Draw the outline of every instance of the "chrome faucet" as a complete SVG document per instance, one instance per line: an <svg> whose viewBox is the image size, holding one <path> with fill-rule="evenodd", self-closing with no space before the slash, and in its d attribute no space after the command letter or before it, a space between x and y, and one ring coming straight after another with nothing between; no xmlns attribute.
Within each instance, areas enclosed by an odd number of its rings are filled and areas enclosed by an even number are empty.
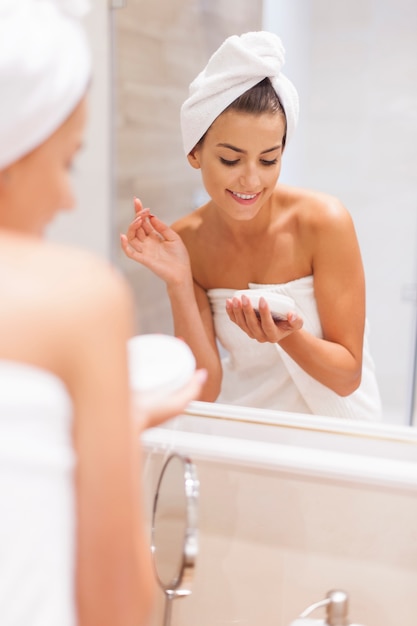
<svg viewBox="0 0 417 626"><path fill-rule="evenodd" d="M312 612L321 607L326 607L326 619L325 626L349 626L348 621L348 594L341 590L331 590L327 595L325 599L313 604L306 609L300 616L302 618L308 617Z"/></svg>
<svg viewBox="0 0 417 626"><path fill-rule="evenodd" d="M304 611L300 615L290 626L306 626L310 624L325 626L360 626L350 623L348 615L349 604L347 593L341 590L332 590L327 593L326 598L311 605ZM326 620L313 620L307 618L317 609L322 607L326 607Z"/></svg>

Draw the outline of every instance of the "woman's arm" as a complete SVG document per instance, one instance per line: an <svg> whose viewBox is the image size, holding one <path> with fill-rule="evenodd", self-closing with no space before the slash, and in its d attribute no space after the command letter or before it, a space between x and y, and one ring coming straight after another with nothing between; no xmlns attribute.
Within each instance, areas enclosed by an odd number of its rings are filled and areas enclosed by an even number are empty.
<svg viewBox="0 0 417 626"><path fill-rule="evenodd" d="M347 396L359 386L361 379L363 338L365 315L365 292L363 268L357 239L351 217L341 204L332 199L327 205L314 206L316 213L308 230L308 235L303 241L304 246L312 250L312 269L314 276L314 287L323 334L323 339L314 336L302 328L302 321L291 316L287 322L276 324L272 320L265 302L260 306L261 322L257 319L249 302L232 308L233 302L228 304L229 315L247 334L261 342L277 342L308 374L340 395Z"/></svg>
<svg viewBox="0 0 417 626"><path fill-rule="evenodd" d="M302 330L284 339L280 344L296 362L315 378L342 396L350 395L361 383L363 341L365 318L365 283L363 267L358 243L353 223L349 214L343 207L336 205L333 210L317 223L313 231L314 243L313 269L315 294L324 338L319 339Z"/></svg>
<svg viewBox="0 0 417 626"><path fill-rule="evenodd" d="M190 347L196 359L197 367L207 370L207 381L204 386L200 399L204 401L215 401L220 391L222 376L222 370L220 358L216 343L212 314L206 292L198 284L188 282L171 284L167 289L170 300L174 323L174 328L176 336L182 337Z"/></svg>
<svg viewBox="0 0 417 626"><path fill-rule="evenodd" d="M219 394L222 375L221 363L216 342L210 305L205 291L194 282L188 253L186 247L177 233L146 210L140 210L125 235L121 235L121 245L127 256L147 267L165 281L173 315L175 335L181 337L188 344L196 359L197 367L207 370L207 380L201 395L201 400L214 401Z"/></svg>
<svg viewBox="0 0 417 626"><path fill-rule="evenodd" d="M74 442L77 459L76 477L77 509L77 560L76 579L77 601L80 625L123 626L146 624L153 603L154 579L142 505L141 467L138 435L131 414L131 401L128 382L126 341L132 334L132 305L129 293L123 281L100 267L83 268L90 280L83 280L81 274L77 285L67 285L68 293L78 294L73 305L68 305L66 313L72 330L60 348L66 359L64 376L73 399L75 412Z"/></svg>

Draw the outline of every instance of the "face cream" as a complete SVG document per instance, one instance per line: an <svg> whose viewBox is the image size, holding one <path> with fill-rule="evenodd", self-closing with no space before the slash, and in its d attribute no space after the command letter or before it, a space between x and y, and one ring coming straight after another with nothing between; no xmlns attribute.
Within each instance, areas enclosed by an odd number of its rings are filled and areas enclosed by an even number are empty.
<svg viewBox="0 0 417 626"><path fill-rule="evenodd" d="M141 395L143 399L160 398L168 395L184 386L191 379L196 367L196 362L192 351L184 341L172 336L161 334L145 334L132 337L128 342L128 358L131 389Z"/></svg>

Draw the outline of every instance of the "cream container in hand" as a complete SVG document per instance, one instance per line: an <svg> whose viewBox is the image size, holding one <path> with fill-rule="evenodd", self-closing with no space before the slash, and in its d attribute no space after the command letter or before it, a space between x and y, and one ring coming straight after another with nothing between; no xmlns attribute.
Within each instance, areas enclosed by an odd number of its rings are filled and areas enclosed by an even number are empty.
<svg viewBox="0 0 417 626"><path fill-rule="evenodd" d="M128 358L130 385L134 395L135 405L147 409L157 408L158 404L165 400L172 394L184 387L191 379L196 368L195 358L191 350L185 342L173 336L161 334L144 334L132 337L128 342Z"/></svg>

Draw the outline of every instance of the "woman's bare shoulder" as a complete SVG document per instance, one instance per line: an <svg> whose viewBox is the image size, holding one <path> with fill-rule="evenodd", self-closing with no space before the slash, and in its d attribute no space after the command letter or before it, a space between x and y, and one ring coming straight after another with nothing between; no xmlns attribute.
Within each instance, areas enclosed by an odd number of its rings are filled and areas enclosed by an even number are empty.
<svg viewBox="0 0 417 626"><path fill-rule="evenodd" d="M306 204L310 204L315 208L320 208L324 210L332 210L336 209L340 210L343 206L339 198L329 193L324 192L308 188L298 187L281 184L277 186L276 193L278 198L282 201L289 204L297 204L301 203Z"/></svg>
<svg viewBox="0 0 417 626"><path fill-rule="evenodd" d="M204 222L207 211L207 205L201 207L194 210L186 215L175 221L172 225L172 229L176 232L182 236L193 233L197 233L204 225Z"/></svg>
<svg viewBox="0 0 417 626"><path fill-rule="evenodd" d="M319 227L343 225L351 221L351 217L348 211L339 198L331 194L315 190L284 185L280 185L277 189L276 196L281 206L285 206L296 213L302 223L313 228Z"/></svg>
<svg viewBox="0 0 417 626"><path fill-rule="evenodd" d="M5 289L13 283L13 290L17 293L26 293L27 297L46 295L52 293L57 297L74 291L81 297L92 299L98 296L100 292L126 291L126 284L124 278L104 259L86 250L39 240L29 237L9 235L1 235L0 256L1 263L0 278ZM33 285L33 289L26 289L29 284Z"/></svg>
<svg viewBox="0 0 417 626"><path fill-rule="evenodd" d="M37 240L29 237L2 235L0 237L0 290L5 303L0 314L2 324L23 341L37 336L39 343L58 341L70 330L75 341L97 325L111 326L111 321L127 317L132 306L130 290L124 278L106 261L87 251Z"/></svg>
<svg viewBox="0 0 417 626"><path fill-rule="evenodd" d="M0 310L0 327L2 331L2 340L0 344L0 358L30 363L56 373L70 387L77 373L96 366L105 353L113 359L118 346L122 346L133 331L133 303L129 286L123 277L104 260L87 251L37 240L29 237L11 236L0 233L0 291L2 295L2 306Z"/></svg>
<svg viewBox="0 0 417 626"><path fill-rule="evenodd" d="M185 244L190 254L194 256L193 252L199 249L200 245L209 240L212 229L211 211L209 209L209 203L182 217L172 225L172 229L179 235Z"/></svg>

